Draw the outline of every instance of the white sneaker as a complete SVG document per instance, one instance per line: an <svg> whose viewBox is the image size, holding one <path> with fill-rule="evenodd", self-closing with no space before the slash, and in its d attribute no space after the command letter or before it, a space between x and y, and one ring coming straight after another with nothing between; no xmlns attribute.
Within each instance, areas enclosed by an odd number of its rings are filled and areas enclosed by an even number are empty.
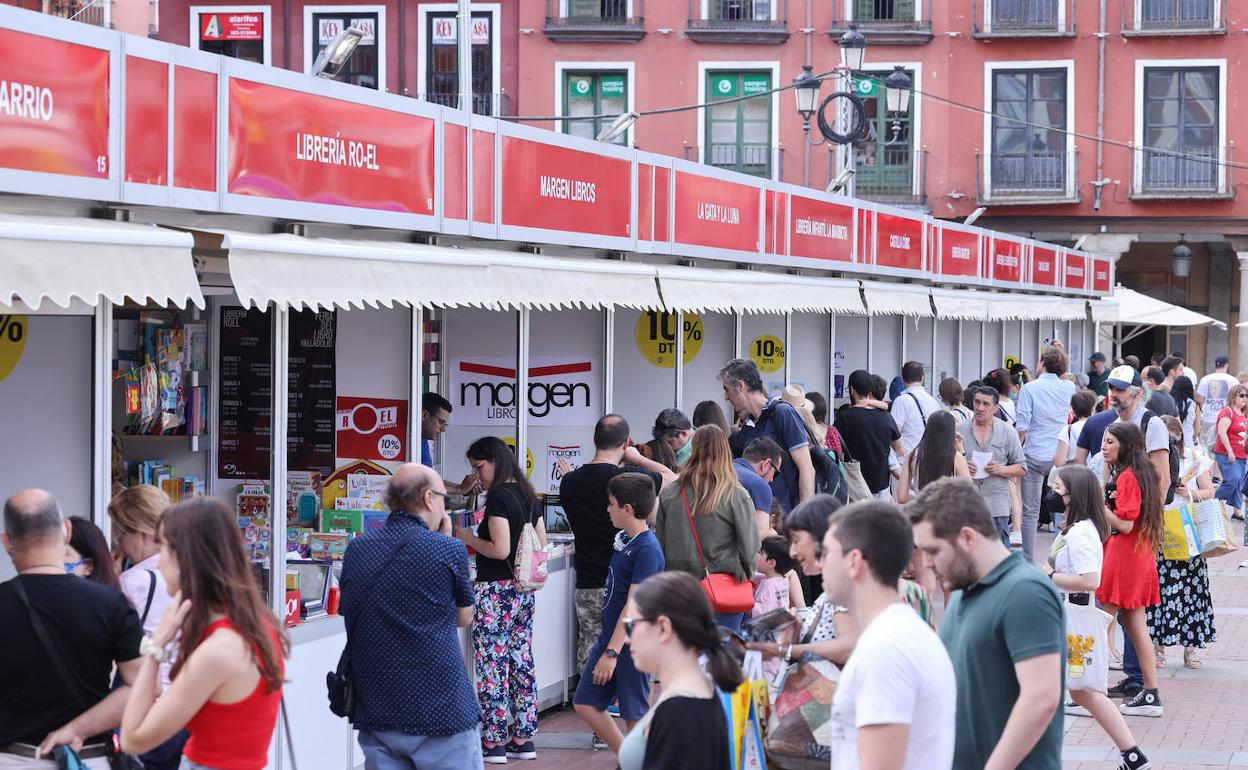
<svg viewBox="0 0 1248 770"><path fill-rule="evenodd" d="M1085 717L1091 717L1091 713L1084 707L1079 705L1072 701L1065 702L1064 710L1066 715Z"/></svg>
<svg viewBox="0 0 1248 770"><path fill-rule="evenodd" d="M1022 547L1022 541L1021 532L1015 531L1011 531L1009 538L1010 545L1013 547Z"/></svg>

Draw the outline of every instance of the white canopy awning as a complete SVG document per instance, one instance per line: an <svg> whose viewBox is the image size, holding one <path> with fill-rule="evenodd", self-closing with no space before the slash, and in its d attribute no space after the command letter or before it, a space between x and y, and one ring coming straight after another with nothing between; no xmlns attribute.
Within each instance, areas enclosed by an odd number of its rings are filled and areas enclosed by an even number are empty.
<svg viewBox="0 0 1248 770"><path fill-rule="evenodd" d="M664 305L668 310L685 312L762 313L815 312L862 314L864 310L857 281L798 276L757 271L658 266L659 281Z"/></svg>
<svg viewBox="0 0 1248 770"><path fill-rule="evenodd" d="M868 312L872 315L900 315L922 317L933 317L929 287L907 284L894 284L863 281L862 285Z"/></svg>
<svg viewBox="0 0 1248 770"><path fill-rule="evenodd" d="M1022 304L1027 315L1023 317L1027 320L1044 320L1067 321L1085 320L1087 316L1087 301L1083 299L1067 299L1056 297L1025 296L1015 298L1010 301L1017 301Z"/></svg>
<svg viewBox="0 0 1248 770"><path fill-rule="evenodd" d="M222 231L222 248L228 251L230 277L241 302L262 307L272 302L279 307L321 309L401 305L454 307L513 308L605 307L660 308L654 266L596 260L546 257L395 242L337 240L286 235L261 235Z"/></svg>
<svg viewBox="0 0 1248 770"><path fill-rule="evenodd" d="M185 233L144 225L80 218L8 215L0 216L0 304L11 305L17 300L37 310L45 299L64 309L76 298L93 307L103 299L119 305L128 299L141 303L205 306L192 261L192 237Z"/></svg>
<svg viewBox="0 0 1248 770"><path fill-rule="evenodd" d="M1224 329L1226 324L1211 317L1145 295L1118 285L1114 291L1113 300L1118 306L1117 323L1130 325L1169 326L1181 327L1213 325Z"/></svg>
<svg viewBox="0 0 1248 770"><path fill-rule="evenodd" d="M983 321L988 318L988 300L989 296L981 292L964 291L934 288L931 293L936 309L936 317L940 319Z"/></svg>
<svg viewBox="0 0 1248 770"><path fill-rule="evenodd" d="M1119 312L1119 307L1117 303L1111 300L1090 300L1090 305L1093 321L1099 323L1113 323L1118 320Z"/></svg>

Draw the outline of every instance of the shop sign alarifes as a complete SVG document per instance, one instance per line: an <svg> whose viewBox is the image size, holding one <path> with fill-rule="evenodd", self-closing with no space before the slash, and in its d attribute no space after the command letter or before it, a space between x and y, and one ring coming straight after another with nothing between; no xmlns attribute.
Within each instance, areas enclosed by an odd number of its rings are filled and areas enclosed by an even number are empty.
<svg viewBox="0 0 1248 770"><path fill-rule="evenodd" d="M600 378L598 361L583 357L535 357L530 360L527 388L527 407L531 425L581 426L594 424L600 415ZM515 358L473 356L454 360L451 374L451 391L455 424L479 426L498 426L514 424L516 419Z"/></svg>
<svg viewBox="0 0 1248 770"><path fill-rule="evenodd" d="M627 238L630 234L631 202L631 165L630 161L513 136L504 136L502 142L502 225Z"/></svg>
<svg viewBox="0 0 1248 770"><path fill-rule="evenodd" d="M0 168L108 179L110 169L109 140L110 53L106 50L12 30L0 29Z"/></svg>
<svg viewBox="0 0 1248 770"><path fill-rule="evenodd" d="M229 81L229 127L227 192L235 194L432 216L434 209L434 119L234 78Z"/></svg>

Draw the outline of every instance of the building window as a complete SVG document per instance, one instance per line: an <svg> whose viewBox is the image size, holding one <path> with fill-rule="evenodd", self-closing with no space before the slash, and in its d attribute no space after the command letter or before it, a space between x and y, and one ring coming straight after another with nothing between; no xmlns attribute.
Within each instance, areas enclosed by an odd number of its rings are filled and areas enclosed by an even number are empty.
<svg viewBox="0 0 1248 770"><path fill-rule="evenodd" d="M773 0L708 0L708 19L715 21L771 21Z"/></svg>
<svg viewBox="0 0 1248 770"><path fill-rule="evenodd" d="M916 17L915 12L915 0L854 0L855 19L866 21L914 21Z"/></svg>
<svg viewBox="0 0 1248 770"><path fill-rule="evenodd" d="M996 31L1057 30L1059 22L1058 0L992 0L992 29Z"/></svg>
<svg viewBox="0 0 1248 770"><path fill-rule="evenodd" d="M380 53L377 37L379 25L379 13L352 12L312 12L311 17L311 27L308 35L311 51L310 61L314 62L317 56L344 28L354 27L364 32L364 36L338 77L339 81L374 89L379 89L379 72Z"/></svg>
<svg viewBox="0 0 1248 770"><path fill-rule="evenodd" d="M564 74L565 101L563 114L568 117L601 116L594 119L563 121L563 133L593 139L619 115L627 111L628 98L627 89L627 73L620 71L593 71L589 72L568 72ZM626 132L615 140L616 145L628 146L628 137Z"/></svg>
<svg viewBox="0 0 1248 770"><path fill-rule="evenodd" d="M1213 26L1215 18L1214 0L1138 0L1140 4L1140 26L1144 29L1168 29L1205 28Z"/></svg>
<svg viewBox="0 0 1248 770"><path fill-rule="evenodd" d="M1218 172L1219 74L1217 68L1179 69L1145 69L1144 140L1143 190L1212 190L1218 187Z"/></svg>
<svg viewBox="0 0 1248 770"><path fill-rule="evenodd" d="M428 12L426 19L425 99L445 106L456 107L458 103L458 55L456 14L452 12ZM492 13L475 11L472 15L472 53L473 113L485 115L498 115L493 80L493 34Z"/></svg>
<svg viewBox="0 0 1248 770"><path fill-rule="evenodd" d="M854 81L854 92L862 99L868 120L866 136L855 144L855 193L864 197L903 196L913 193L914 163L912 120L914 113L914 100L911 92L909 111L904 114L888 114L883 80L887 73L875 73ZM913 82L917 82L915 72L907 71Z"/></svg>
<svg viewBox="0 0 1248 770"><path fill-rule="evenodd" d="M758 98L749 98L721 104L712 104L707 110L707 131L704 162L715 166L769 178L772 170L771 125L771 74L767 72L720 72L708 72L707 85L707 101L711 103L756 94Z"/></svg>
<svg viewBox="0 0 1248 770"><path fill-rule="evenodd" d="M236 8L223 6L219 9L191 9L199 50L267 65L267 16L268 6L257 6L253 8Z"/></svg>
<svg viewBox="0 0 1248 770"><path fill-rule="evenodd" d="M574 19L596 19L622 21L629 17L628 8L629 0L566 0L567 16Z"/></svg>
<svg viewBox="0 0 1248 770"><path fill-rule="evenodd" d="M1055 70L997 70L993 72L991 158L991 188L993 192L1066 192L1067 140L1066 128L1067 70Z"/></svg>

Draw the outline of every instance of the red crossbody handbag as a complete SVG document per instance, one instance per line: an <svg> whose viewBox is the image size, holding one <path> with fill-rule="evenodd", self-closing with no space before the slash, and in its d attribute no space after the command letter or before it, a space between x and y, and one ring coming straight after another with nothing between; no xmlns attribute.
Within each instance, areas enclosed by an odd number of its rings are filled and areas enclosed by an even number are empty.
<svg viewBox="0 0 1248 770"><path fill-rule="evenodd" d="M752 582L748 581L737 582L734 575L722 573L710 573L703 553L691 510L683 485L681 491L682 500L695 541L705 576L700 583L716 613L725 614L751 612L755 604Z"/></svg>

